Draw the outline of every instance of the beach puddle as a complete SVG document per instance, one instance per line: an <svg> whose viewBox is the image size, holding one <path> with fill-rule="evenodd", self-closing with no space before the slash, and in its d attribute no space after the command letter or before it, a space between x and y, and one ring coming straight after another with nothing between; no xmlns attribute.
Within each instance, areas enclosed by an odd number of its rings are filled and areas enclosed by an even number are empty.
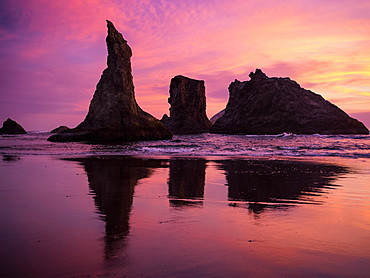
<svg viewBox="0 0 370 278"><path fill-rule="evenodd" d="M370 160L337 159L316 161L308 159L261 159L213 157L166 157L88 156L73 158L63 158L44 156L4 156L0 163L1 184L0 189L0 242L1 249L0 276L5 277L233 277L340 277L365 276L369 272L370 244Z"/></svg>

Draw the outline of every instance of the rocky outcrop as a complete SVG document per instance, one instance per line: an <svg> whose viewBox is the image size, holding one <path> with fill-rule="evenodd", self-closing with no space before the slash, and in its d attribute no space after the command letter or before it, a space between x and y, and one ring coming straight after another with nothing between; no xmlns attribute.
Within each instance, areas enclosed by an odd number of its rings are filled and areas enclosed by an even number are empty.
<svg viewBox="0 0 370 278"><path fill-rule="evenodd" d="M208 132L212 124L209 120L206 114L206 101L204 81L191 79L180 75L171 79L170 88L170 97L168 101L171 106L170 109L170 116L164 115L160 121L175 134L192 134Z"/></svg>
<svg viewBox="0 0 370 278"><path fill-rule="evenodd" d="M108 33L106 40L108 50L107 67L104 71L98 83L85 120L76 127L67 132L58 133L49 137L48 141L76 141L99 142L132 141L145 140L155 140L172 138L172 133L157 119L142 110L137 103L135 97L131 65L131 61L132 51L127 42L110 21L107 21Z"/></svg>
<svg viewBox="0 0 370 278"><path fill-rule="evenodd" d="M268 78L261 70L257 69L254 73L250 73L250 81L241 82L236 80L230 84L229 89L230 97L223 116L215 122L211 129L212 133L239 134L279 134L283 133L306 134L368 134L369 130L359 121L350 117L343 111L336 106L327 101L321 96L308 90L302 88L294 81L288 78Z"/></svg>
<svg viewBox="0 0 370 278"><path fill-rule="evenodd" d="M50 131L50 133L58 133L68 131L70 130L70 128L66 126L60 126Z"/></svg>
<svg viewBox="0 0 370 278"><path fill-rule="evenodd" d="M211 123L213 124L220 118L225 114L225 109L221 110L221 111L217 113L213 116L210 118Z"/></svg>
<svg viewBox="0 0 370 278"><path fill-rule="evenodd" d="M0 130L0 134L27 134L27 133L22 126L15 121L9 118L3 123L2 129L1 127Z"/></svg>

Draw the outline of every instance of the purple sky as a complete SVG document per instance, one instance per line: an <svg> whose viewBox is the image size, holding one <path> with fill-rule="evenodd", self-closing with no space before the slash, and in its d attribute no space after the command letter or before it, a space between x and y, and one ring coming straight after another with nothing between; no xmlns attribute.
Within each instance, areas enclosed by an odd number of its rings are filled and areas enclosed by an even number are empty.
<svg viewBox="0 0 370 278"><path fill-rule="evenodd" d="M207 112L210 117L225 107L228 99L228 86L234 79L249 80L248 73L260 67L269 77L289 77L304 87L321 95L370 127L370 1L263 1L227 0L200 1L196 0L90 1L2 0L0 4L0 57L2 63L0 77L0 123L9 117L21 124L27 130L50 130L60 125L75 126L84 119L96 85L106 65L106 19L111 20L129 43L133 51L132 65L137 100L142 109L159 118L168 111L169 106L167 102L170 78L180 74L192 78L205 80L207 100Z"/></svg>

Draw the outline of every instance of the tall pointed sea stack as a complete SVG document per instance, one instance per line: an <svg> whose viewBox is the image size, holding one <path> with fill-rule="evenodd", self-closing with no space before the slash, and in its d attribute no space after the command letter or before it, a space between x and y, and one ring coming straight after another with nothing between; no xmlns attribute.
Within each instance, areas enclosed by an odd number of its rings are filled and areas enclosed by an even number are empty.
<svg viewBox="0 0 370 278"><path fill-rule="evenodd" d="M215 122L211 129L212 133L239 134L255 134L259 135L268 134L294 133L297 134L368 134L369 130L359 121L350 117L343 111L336 106L327 101L321 96L311 91L303 89L294 81L288 78L268 78L261 70L257 69L254 73L250 73L250 81L241 82L236 80L230 84L229 89L230 97L224 115Z"/></svg>
<svg viewBox="0 0 370 278"><path fill-rule="evenodd" d="M170 97L168 101L171 106L170 109L170 117L164 115L160 121L175 134L191 134L209 132L210 128L212 124L209 120L206 114L206 101L204 81L202 80L196 80L179 75L171 79L170 88Z"/></svg>
<svg viewBox="0 0 370 278"><path fill-rule="evenodd" d="M89 111L84 121L75 128L49 137L48 141L76 141L99 142L130 141L167 139L172 138L172 133L157 119L142 110L138 105L135 99L133 80L131 69L131 60L132 52L127 42L110 21L107 20L108 34L106 40L108 50L107 67L103 72L100 80L97 85L93 98L90 104Z"/></svg>

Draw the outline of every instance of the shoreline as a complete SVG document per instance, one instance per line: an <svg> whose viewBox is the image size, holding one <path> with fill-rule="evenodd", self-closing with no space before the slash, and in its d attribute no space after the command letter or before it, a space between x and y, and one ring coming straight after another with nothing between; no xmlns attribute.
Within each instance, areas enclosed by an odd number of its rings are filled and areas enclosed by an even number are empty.
<svg viewBox="0 0 370 278"><path fill-rule="evenodd" d="M370 223L367 214L370 203L368 191L370 160L333 158L321 160L291 157L277 158L236 156L228 157L91 155L75 156L27 155L0 161L0 174L2 178L0 189L0 209L4 212L0 216L0 222L4 228L0 232L1 253L5 258L0 264L0 276L26 277L66 277L96 275L119 275L130 277L150 276L158 277L179 275L205 277L229 276L240 277L247 275L258 277L281 275L311 275L316 274L340 277L352 276L370 271L367 261L370 257L370 251L367 247Z"/></svg>
<svg viewBox="0 0 370 278"><path fill-rule="evenodd" d="M182 153L160 154L122 154L126 150L121 146L108 147L77 144L52 144L36 137L5 139L12 146L8 149L0 149L0 175L2 179L0 187L0 224L0 245L4 260L0 262L0 276L25 277L62 277L107 275L165 277L183 275L187 277L243 277L300 276L325 276L348 277L369 273L370 269L367 262L370 257L369 243L370 223L368 216L370 205L369 183L370 177L370 158L333 156L327 142L309 142L312 148L321 148L326 156L286 156L273 154L279 152L282 144L288 148L304 143L300 138L288 137L276 142L265 138L249 141L243 137L233 136L186 137L190 142L181 138L171 143L176 150L203 149L213 139L218 141L209 147L207 154L190 155ZM244 146L249 143L248 148L263 147L265 155L208 155L213 147L223 148L224 153ZM350 146L338 136L328 144L339 149L347 146L355 154L354 146L363 147L363 153L367 153L368 139L353 139ZM164 147L163 142L145 143L128 148L147 147L156 150ZM270 156L268 150L274 150Z"/></svg>

